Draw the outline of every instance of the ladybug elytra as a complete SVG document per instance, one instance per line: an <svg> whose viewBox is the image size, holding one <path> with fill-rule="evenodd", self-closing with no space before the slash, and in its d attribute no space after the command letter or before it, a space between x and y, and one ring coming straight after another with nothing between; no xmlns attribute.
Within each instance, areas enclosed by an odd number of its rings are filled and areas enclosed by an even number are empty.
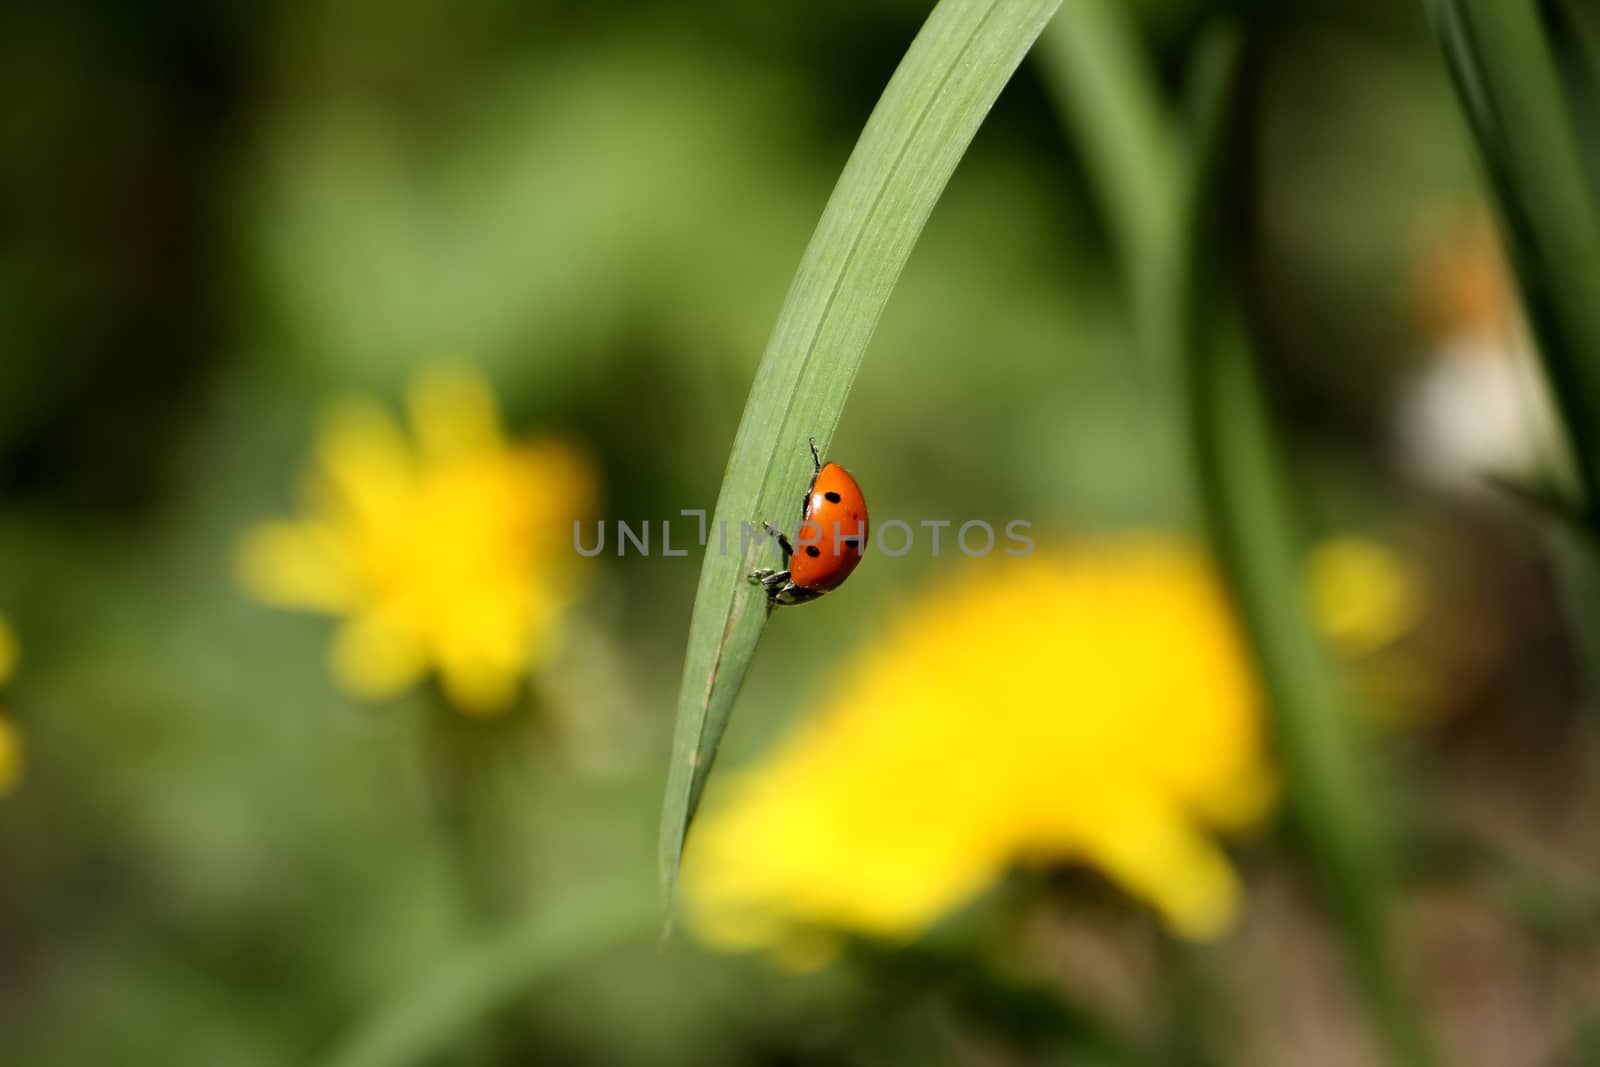
<svg viewBox="0 0 1600 1067"><path fill-rule="evenodd" d="M750 580L763 586L771 605L794 605L814 600L842 584L860 563L868 531L868 512L861 489L850 473L836 463L822 463L813 440L810 444L814 463L814 475L804 497L797 550L783 533L765 524L778 541L786 566L786 570L758 569L750 575Z"/></svg>

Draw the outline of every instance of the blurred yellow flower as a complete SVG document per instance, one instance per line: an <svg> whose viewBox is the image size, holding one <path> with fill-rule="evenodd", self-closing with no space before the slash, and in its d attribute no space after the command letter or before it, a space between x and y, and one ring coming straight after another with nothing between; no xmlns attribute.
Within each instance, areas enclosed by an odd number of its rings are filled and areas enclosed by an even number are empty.
<svg viewBox="0 0 1600 1067"><path fill-rule="evenodd" d="M10 792L20 780L23 769L23 747L20 733L10 719L0 715L0 795Z"/></svg>
<svg viewBox="0 0 1600 1067"><path fill-rule="evenodd" d="M243 538L237 558L241 580L254 595L274 605L343 616L331 653L335 677L349 693L377 699L404 691L434 669L452 703L467 713L492 714L511 704L523 676L556 646L562 614L575 592L580 559L571 547L572 523L592 513L597 483L591 466L575 448L554 439L512 445L503 435L493 397L484 381L463 371L437 371L418 377L408 395L412 441L385 410L370 402L348 402L331 413L320 435L299 518L261 524Z"/></svg>
<svg viewBox="0 0 1600 1067"><path fill-rule="evenodd" d="M1432 593L1420 568L1380 540L1364 534L1343 534L1315 543L1307 557L1304 571L1308 601L1321 632L1346 659L1359 700L1355 706L1367 724L1387 729L1425 727L1448 707L1448 682L1423 645L1406 641L1420 628Z"/></svg>
<svg viewBox="0 0 1600 1067"><path fill-rule="evenodd" d="M1380 541L1360 535L1341 535L1316 543L1306 561L1306 575L1312 610L1324 634L1348 655L1364 655L1387 645L1415 626L1422 614L1425 600L1418 579L1396 554Z"/></svg>
<svg viewBox="0 0 1600 1067"><path fill-rule="evenodd" d="M814 964L825 958L817 939L843 930L892 939L909 938L981 891L1015 861L1082 861L1154 906L1170 928L1184 937L1209 938L1226 929L1239 906L1236 876L1208 830L1244 827L1263 816L1271 797L1256 679L1213 570L1195 549L1170 541L1138 540L968 565L914 604L888 636L825 674L827 693L816 712L762 763L734 778L691 835L683 881L687 921L706 941L728 948L764 948Z"/></svg>
<svg viewBox="0 0 1600 1067"><path fill-rule="evenodd" d="M9 792L19 780L23 769L23 747L20 733L7 716L0 712L0 794ZM14 674L20 657L20 647L13 631L4 618L0 618L0 686L5 685Z"/></svg>
<svg viewBox="0 0 1600 1067"><path fill-rule="evenodd" d="M0 617L0 685L7 684L14 674L20 655L20 647L14 632L4 617Z"/></svg>

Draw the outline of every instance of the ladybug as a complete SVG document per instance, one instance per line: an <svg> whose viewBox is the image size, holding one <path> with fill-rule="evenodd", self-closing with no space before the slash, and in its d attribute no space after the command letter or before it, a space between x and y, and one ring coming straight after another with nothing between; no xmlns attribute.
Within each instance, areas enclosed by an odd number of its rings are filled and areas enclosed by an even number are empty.
<svg viewBox="0 0 1600 1067"><path fill-rule="evenodd" d="M822 463L813 439L810 443L815 472L804 497L799 535L800 548L798 552L783 533L768 523L765 528L777 539L787 570L757 569L749 578L764 588L770 606L800 604L816 599L843 583L860 563L868 529L868 515L863 493L854 478L836 463Z"/></svg>

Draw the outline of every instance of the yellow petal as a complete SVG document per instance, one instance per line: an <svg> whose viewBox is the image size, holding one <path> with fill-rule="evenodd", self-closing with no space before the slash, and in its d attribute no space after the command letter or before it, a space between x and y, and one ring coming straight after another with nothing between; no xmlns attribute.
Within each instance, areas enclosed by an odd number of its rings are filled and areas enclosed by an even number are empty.
<svg viewBox="0 0 1600 1067"><path fill-rule="evenodd" d="M0 618L0 685L5 684L14 675L20 656L20 646L14 631L4 618Z"/></svg>
<svg viewBox="0 0 1600 1067"><path fill-rule="evenodd" d="M440 677L447 697L458 710L472 716L493 716L508 710L515 700L520 688L520 671L481 661L456 660L440 663Z"/></svg>
<svg viewBox="0 0 1600 1067"><path fill-rule="evenodd" d="M840 937L812 928L789 932L775 944L772 956L778 967L789 974L809 974L820 970L832 962L839 956L842 947Z"/></svg>
<svg viewBox="0 0 1600 1067"><path fill-rule="evenodd" d="M418 376L408 394L411 418L424 461L437 462L499 447L502 443L497 408L492 394L482 378L458 367L429 369Z"/></svg>
<svg viewBox="0 0 1600 1067"><path fill-rule="evenodd" d="M1236 877L1220 850L1192 827L1180 812L1164 809L1150 797L1129 797L1119 804L1115 824L1091 835L1085 845L1088 858L1127 890L1154 905L1175 933L1190 939L1211 939L1226 931L1237 911L1239 893Z"/></svg>
<svg viewBox="0 0 1600 1067"><path fill-rule="evenodd" d="M391 523L405 519L406 502L415 489L415 462L413 451L393 419L378 405L363 401L347 401L334 408L326 418L317 446L317 476L311 481L309 506L330 519L343 516L378 532Z"/></svg>
<svg viewBox="0 0 1600 1067"><path fill-rule="evenodd" d="M1278 797L1278 781L1272 770L1259 760L1250 760L1243 763L1234 774L1227 775L1214 782L1209 789L1193 798L1193 809L1198 820L1220 830L1238 830L1257 824L1270 812Z"/></svg>
<svg viewBox="0 0 1600 1067"><path fill-rule="evenodd" d="M397 695L418 682L426 671L427 664L423 649L412 635L377 613L369 613L352 618L340 630L335 639L332 654L335 677L341 687L354 696L366 699L385 699Z"/></svg>
<svg viewBox="0 0 1600 1067"><path fill-rule="evenodd" d="M0 794L6 793L13 789L21 778L24 765L24 750L20 733L10 719L0 713Z"/></svg>
<svg viewBox="0 0 1600 1067"><path fill-rule="evenodd" d="M241 583L253 595L273 605L332 613L346 609L355 598L352 582L329 529L315 522L278 522L261 523L241 537L235 556L235 571Z"/></svg>
<svg viewBox="0 0 1600 1067"><path fill-rule="evenodd" d="M892 939L910 937L975 895L999 873L1004 860L990 835L942 821L943 810L923 812L926 789L937 781L918 781L885 768L878 789L847 778L830 781L807 754L783 766L767 768L735 785L735 795L720 817L702 823L689 838L682 878L689 925L709 940L730 947L776 947L795 930L808 927L846 928Z"/></svg>
<svg viewBox="0 0 1600 1067"><path fill-rule="evenodd" d="M529 522L540 530L549 532L558 546L570 553L570 539L573 521L591 517L597 506L596 477L592 460L579 450L562 441L548 439L531 443L523 447L517 457L520 467L517 477L526 479L526 484L535 489L527 498L534 508Z"/></svg>
<svg viewBox="0 0 1600 1067"><path fill-rule="evenodd" d="M1415 625L1422 614L1424 599L1418 580L1393 551L1380 542L1367 537L1347 535L1324 540L1313 548L1306 562L1306 579L1313 610L1325 634L1348 654L1359 655L1377 650L1399 637Z"/></svg>

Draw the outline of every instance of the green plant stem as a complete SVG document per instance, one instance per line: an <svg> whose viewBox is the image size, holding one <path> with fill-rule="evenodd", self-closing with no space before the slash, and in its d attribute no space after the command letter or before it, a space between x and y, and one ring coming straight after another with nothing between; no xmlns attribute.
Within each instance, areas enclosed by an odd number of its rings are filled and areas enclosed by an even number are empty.
<svg viewBox="0 0 1600 1067"><path fill-rule="evenodd" d="M1170 373L1159 385L1184 398L1181 416L1189 426L1199 502L1261 668L1291 804L1324 895L1337 921L1363 998L1394 1063L1418 1067L1433 1059L1394 960L1387 911L1387 879L1378 822L1357 758L1342 678L1328 660L1301 597L1300 553L1275 433L1234 295L1210 285L1218 270L1208 227L1218 158L1229 112L1239 43L1229 31L1211 34L1196 53L1192 91L1193 137L1176 142L1161 114L1154 73L1140 58L1123 8L1106 0L1080 0L1071 15L1051 28L1046 56L1062 112L1080 143L1095 190L1109 217L1137 310L1152 317L1139 331L1148 362ZM1162 169L1176 178L1164 195L1155 181L1129 181L1127 175ZM1109 151L1116 161L1088 158Z"/></svg>
<svg viewBox="0 0 1600 1067"><path fill-rule="evenodd" d="M660 874L669 909L684 843L737 695L769 616L764 596L747 578L756 563L778 561L777 549L759 538L745 551L740 526L789 517L811 471L810 438L825 452L871 335L926 220L993 103L1061 0L940 0L894 73L851 154L797 270L751 388L719 494L691 621L658 844ZM716 531L729 530L729 548L723 551Z"/></svg>
<svg viewBox="0 0 1600 1067"><path fill-rule="evenodd" d="M1562 82L1564 98L1570 107L1575 139L1584 164L1592 202L1600 200L1600 66L1596 62L1596 54L1600 49L1600 19L1589 0L1576 0L1572 3L1552 2L1546 9L1549 16L1548 36ZM1588 4L1590 9L1586 17L1578 14L1578 3Z"/></svg>
<svg viewBox="0 0 1600 1067"><path fill-rule="evenodd" d="M1594 283L1600 276L1600 221L1555 54L1535 0L1425 0L1477 142L1481 158L1500 205L1531 322L1541 342L1540 351L1574 455L1582 504L1589 509L1600 497L1600 300L1595 300Z"/></svg>
<svg viewBox="0 0 1600 1067"><path fill-rule="evenodd" d="M1527 313L1560 419L1566 454L1557 458L1575 468L1574 484L1559 484L1554 491L1565 499L1556 520L1586 529L1556 532L1552 551L1594 704L1600 681L1600 601L1593 596L1600 572L1600 303L1594 287L1600 275L1600 168L1592 143L1586 153L1581 130L1592 133L1599 110L1585 44L1568 24L1557 41L1536 0L1424 0L1499 208Z"/></svg>
<svg viewBox="0 0 1600 1067"><path fill-rule="evenodd" d="M1177 130L1155 90L1155 75L1122 5L1112 0L1076 0L1068 15L1054 20L1039 40L1042 72L1062 117L1081 148L1079 153L1107 220L1130 297L1141 345L1155 381L1174 383L1181 355L1171 282L1171 240L1179 224L1183 190L1188 183L1187 160L1177 139Z"/></svg>
<svg viewBox="0 0 1600 1067"><path fill-rule="evenodd" d="M1600 693L1600 547L1595 531L1571 521L1551 519L1545 540L1553 562L1563 608L1572 627L1583 681L1593 702Z"/></svg>
<svg viewBox="0 0 1600 1067"><path fill-rule="evenodd" d="M1192 208L1178 260L1187 264L1189 305L1181 318L1190 324L1188 389L1194 457L1207 522L1261 669L1290 801L1325 898L1339 926L1357 984L1391 1062L1399 1067L1424 1067L1437 1061L1396 958L1388 900L1392 879L1377 810L1360 763L1346 684L1312 625L1302 577L1302 549L1280 441L1238 298L1201 261L1211 243L1209 186L1220 176L1219 156L1228 139L1236 42L1213 38L1212 54L1204 57L1196 89L1199 133Z"/></svg>
<svg viewBox="0 0 1600 1067"><path fill-rule="evenodd" d="M1291 806L1327 901L1338 921L1357 981L1394 1064L1417 1066L1434 1062L1394 956L1386 896L1390 876L1381 845L1377 815L1361 770L1343 697L1345 685L1310 626L1301 593L1300 553L1268 405L1241 321L1230 314L1207 342L1197 346L1195 434L1213 535L1261 667Z"/></svg>

